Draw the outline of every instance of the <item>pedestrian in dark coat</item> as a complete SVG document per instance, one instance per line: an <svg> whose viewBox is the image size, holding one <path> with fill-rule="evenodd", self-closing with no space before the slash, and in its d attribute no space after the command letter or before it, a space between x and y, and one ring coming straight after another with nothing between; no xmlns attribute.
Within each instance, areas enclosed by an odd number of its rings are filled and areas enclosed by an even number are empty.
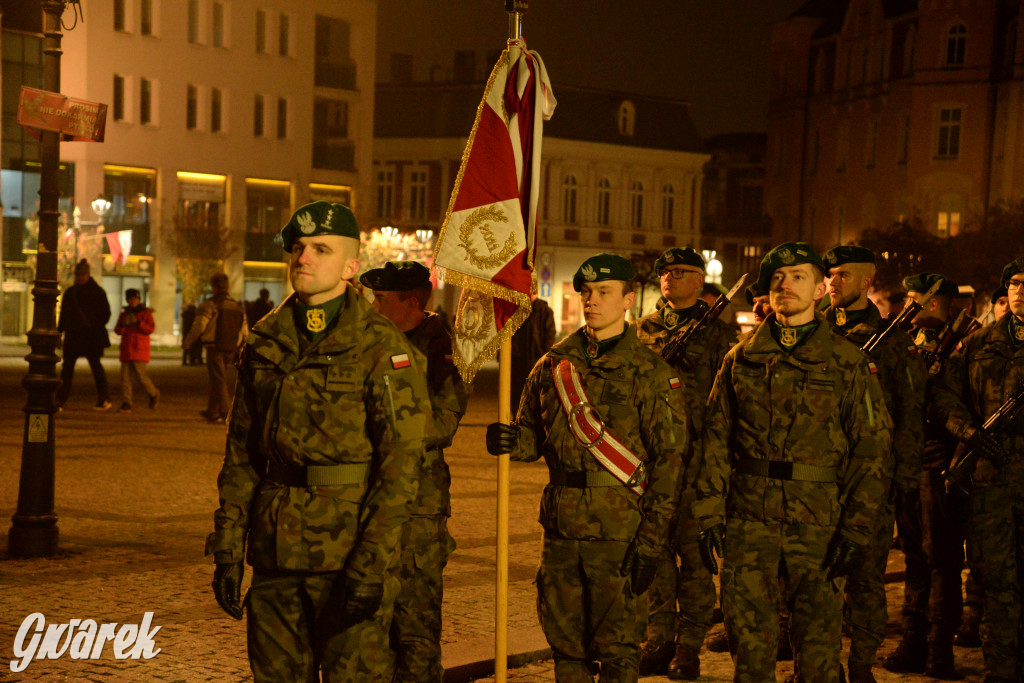
<svg viewBox="0 0 1024 683"><path fill-rule="evenodd" d="M110 318L111 312L106 293L98 283L91 278L90 265L83 259L75 265L74 276L75 283L61 296L61 307L58 322L58 330L63 336L63 361L60 386L55 398L58 408L62 407L70 394L76 361L81 357L86 357L96 385L97 399L93 409L102 411L111 408L106 375L100 361L104 351L110 344L106 325Z"/></svg>
<svg viewBox="0 0 1024 683"><path fill-rule="evenodd" d="M556 331L553 311L545 300L532 295L532 309L530 315L512 337L511 390L511 404L514 408L519 405L526 380L537 361L554 345Z"/></svg>

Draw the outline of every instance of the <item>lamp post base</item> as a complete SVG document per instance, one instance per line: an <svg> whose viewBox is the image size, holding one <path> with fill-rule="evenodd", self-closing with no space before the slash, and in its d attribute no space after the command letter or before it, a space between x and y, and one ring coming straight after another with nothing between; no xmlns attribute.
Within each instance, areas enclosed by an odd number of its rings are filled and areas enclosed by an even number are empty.
<svg viewBox="0 0 1024 683"><path fill-rule="evenodd" d="M49 515L31 516L15 514L12 518L13 523L9 531L8 540L8 553L10 557L14 558L53 557L58 551L59 532L56 515Z"/></svg>

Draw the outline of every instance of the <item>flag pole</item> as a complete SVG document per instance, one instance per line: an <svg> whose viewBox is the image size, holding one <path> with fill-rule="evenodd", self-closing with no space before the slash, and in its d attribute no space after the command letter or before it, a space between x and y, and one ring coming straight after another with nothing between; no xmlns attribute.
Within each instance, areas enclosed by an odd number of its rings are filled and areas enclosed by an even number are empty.
<svg viewBox="0 0 1024 683"><path fill-rule="evenodd" d="M508 547L509 525L509 478L510 459L509 454L501 454L498 459L497 488L496 561L495 618L495 683L507 683L508 600ZM511 339L502 342L499 353L499 422L511 424ZM505 9L509 17L509 43L521 38L522 16L527 11L527 0L505 0Z"/></svg>

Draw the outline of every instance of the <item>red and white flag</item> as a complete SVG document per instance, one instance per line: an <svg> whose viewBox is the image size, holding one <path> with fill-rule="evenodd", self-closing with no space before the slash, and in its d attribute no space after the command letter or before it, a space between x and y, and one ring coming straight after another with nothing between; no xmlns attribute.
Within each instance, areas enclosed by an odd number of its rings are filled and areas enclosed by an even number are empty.
<svg viewBox="0 0 1024 683"><path fill-rule="evenodd" d="M128 257L131 252L132 240L132 230L124 230L105 234L109 250L114 264L126 264Z"/></svg>
<svg viewBox="0 0 1024 683"><path fill-rule="evenodd" d="M542 58L521 40L510 42L491 72L470 134L444 222L436 244L434 263L439 279L463 289L454 323L453 359L465 381L471 381L483 363L491 358L529 315L531 308L529 293L537 287L533 272L543 121L551 118L556 102Z"/></svg>

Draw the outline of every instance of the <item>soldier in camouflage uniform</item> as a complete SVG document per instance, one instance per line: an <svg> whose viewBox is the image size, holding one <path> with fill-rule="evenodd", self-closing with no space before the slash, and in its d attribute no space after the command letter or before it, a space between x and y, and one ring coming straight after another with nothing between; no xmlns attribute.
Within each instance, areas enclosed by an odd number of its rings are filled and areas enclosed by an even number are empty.
<svg viewBox="0 0 1024 683"><path fill-rule="evenodd" d="M574 288L580 292L586 325L557 344L536 364L528 379L514 425L493 424L488 427L487 446L491 453L510 452L513 460L534 461L544 456L550 472L550 482L542 494L540 521L544 529L543 555L537 577L539 621L553 651L556 680L562 683L592 683L590 662L599 661L601 682L630 682L638 680L639 642L644 632L644 594L653 579L658 559L667 547L669 522L674 511L680 466L689 444L684 396L677 373L638 341L635 328L624 321L636 295L632 291L633 268L619 255L599 254L585 261L574 277ZM579 412L605 425L600 431L581 432L572 428L554 379L570 367L583 388L580 399L593 409ZM598 461L593 449L610 448L616 439L642 462L646 475L646 492L638 485L628 486Z"/></svg>
<svg viewBox="0 0 1024 683"><path fill-rule="evenodd" d="M940 367L937 363L927 369L924 438L921 477L918 496L910 492L897 514L897 524L907 567L905 584L901 640L896 650L885 659L883 667L896 673L924 673L935 678L954 679L960 677L954 667L953 639L960 624L963 605L961 575L964 564L964 529L956 519L947 518L943 510L944 483L941 473L950 464L957 442L946 430L943 420L935 414L931 398ZM939 330L950 318L950 306L959 289L952 281L938 274L924 273L905 278L904 285L911 299L918 300L937 282L941 282L939 289L914 320L915 329L912 336L920 354L937 347Z"/></svg>
<svg viewBox="0 0 1024 683"><path fill-rule="evenodd" d="M321 670L325 681L380 681L387 673L391 606L399 587L387 568L396 561L401 532L416 496L431 410L421 358L404 336L344 282L358 271L358 225L347 207L320 201L299 208L282 231L283 246L290 254L289 273L296 293L258 323L246 338L230 420L224 462L218 481L221 505L215 514L215 530L207 539L207 554L215 555L214 593L223 610L238 620L246 609L250 664L256 681L317 681ZM240 600L244 558L253 568L252 585L244 601Z"/></svg>
<svg viewBox="0 0 1024 683"><path fill-rule="evenodd" d="M798 681L838 681L843 586L832 581L849 573L859 560L875 529L878 502L886 497L891 476L891 423L871 362L851 342L833 332L814 306L825 294L822 260L808 244L787 242L770 251L762 261L757 285L770 294L773 313L728 354L715 382L705 420L695 515L701 527L701 557L712 574L718 571L715 554L722 556L722 599L726 627L734 647L735 681L774 681L778 634L778 574L785 576L786 602L791 614L791 632Z"/></svg>
<svg viewBox="0 0 1024 683"><path fill-rule="evenodd" d="M662 556L657 575L648 595L650 608L646 638L641 650L640 675L667 674L674 680L694 680L700 676L699 651L711 622L716 596L714 582L699 560L698 543L699 531L691 513L695 496L693 454L687 453L683 464L686 474L682 477L677 512L672 524L671 538L672 548ZM705 260L693 248L675 248L667 249L655 262L655 272L659 274L662 297L657 310L635 322L637 337L641 342L660 355L666 342L700 320L707 308L703 301L697 304L704 280ZM703 426L704 412L715 376L727 352L736 342L736 331L717 318L691 341L674 366L682 382L692 428L694 446Z"/></svg>
<svg viewBox="0 0 1024 683"><path fill-rule="evenodd" d="M899 329L890 331L869 355L878 369L878 379L893 421L892 453L894 472L889 498L880 508L875 529L861 564L851 572L846 585L849 611L849 624L852 630L848 680L852 683L875 683L871 671L878 648L885 639L887 614L884 576L892 540L896 506L902 506L904 501L916 499L921 472L921 458L923 447L923 405L926 374L912 340ZM876 306L867 296L875 277L875 255L864 247L844 245L833 248L823 258L830 274L829 293L831 305L824 313L833 330L843 335L860 348L877 332L886 327Z"/></svg>
<svg viewBox="0 0 1024 683"><path fill-rule="evenodd" d="M970 497L970 523L968 527L968 544L972 573L976 573L983 595L984 610L981 631L987 683L1012 683L1024 678L1024 644L1021 640L1021 625L1024 621L1022 549L1024 545L1024 411L1018 411L1016 419L999 433L990 434L978 428L995 412L1024 377L1024 256L1005 266L1000 283L1007 288L1010 311L995 325L978 330L964 339L950 357L935 391L935 412L946 420L947 429L968 448L982 455L973 474L974 489Z"/></svg>
<svg viewBox="0 0 1024 683"><path fill-rule="evenodd" d="M415 261L387 262L384 267L370 270L361 276L360 282L373 292L373 308L393 322L426 358L427 380L436 434L428 439L418 496L410 518L403 531L401 561L397 574L402 588L395 602L391 641L396 647L395 682L441 681L441 612L443 596L442 572L455 545L446 522L451 515L450 487L451 477L442 450L450 445L467 405L470 389L462 380L452 361L451 329L441 317L425 310L432 294L429 269Z"/></svg>

